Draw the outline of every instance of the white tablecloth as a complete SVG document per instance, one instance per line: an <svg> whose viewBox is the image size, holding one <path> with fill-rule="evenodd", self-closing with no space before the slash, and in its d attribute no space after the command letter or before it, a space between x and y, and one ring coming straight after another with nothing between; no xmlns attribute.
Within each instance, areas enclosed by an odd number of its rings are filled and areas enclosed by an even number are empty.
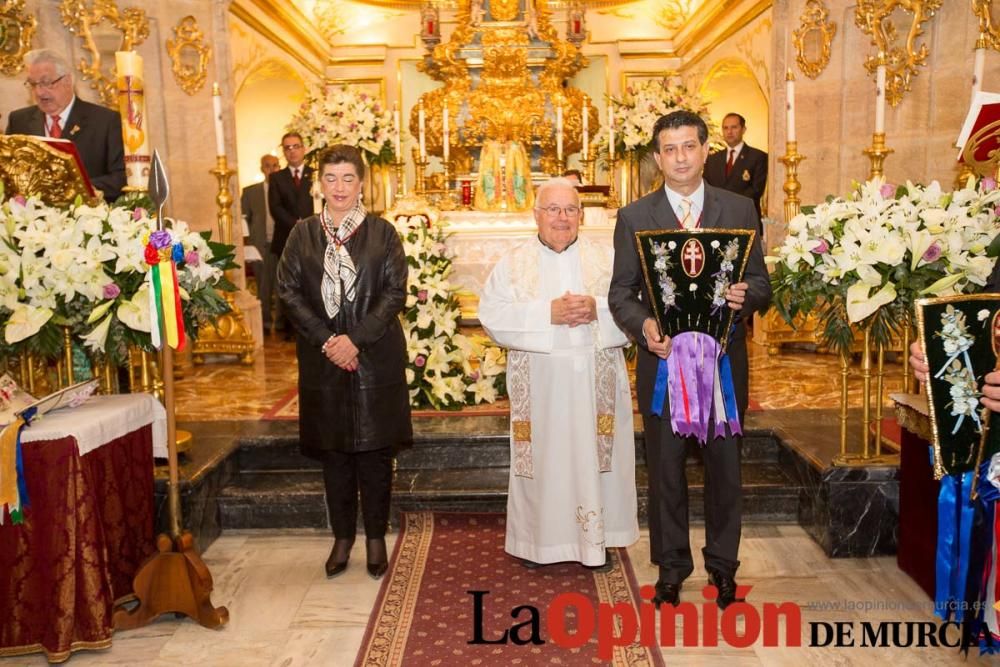
<svg viewBox="0 0 1000 667"><path fill-rule="evenodd" d="M157 399L151 395L138 393L94 396L84 404L74 408L63 408L43 415L22 431L21 443L72 437L76 438L79 454L82 456L113 440L128 434L144 426L152 424L153 446L153 456L159 458L167 458L166 411Z"/></svg>

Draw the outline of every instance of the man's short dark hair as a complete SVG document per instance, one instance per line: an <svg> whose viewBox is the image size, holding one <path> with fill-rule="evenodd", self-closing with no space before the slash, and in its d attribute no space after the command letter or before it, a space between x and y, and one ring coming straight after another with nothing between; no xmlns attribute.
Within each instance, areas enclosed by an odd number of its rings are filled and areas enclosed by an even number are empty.
<svg viewBox="0 0 1000 667"><path fill-rule="evenodd" d="M562 174L563 177L572 176L576 176L578 180L582 182L583 178L582 172L578 169L566 169Z"/></svg>
<svg viewBox="0 0 1000 667"><path fill-rule="evenodd" d="M704 120L696 113L686 110L679 110L670 113L659 118L654 125L653 130L652 144L654 151L659 152L660 148L659 143L659 135L663 130L674 129L678 129L682 127L696 127L700 144L704 145L708 139L708 129Z"/></svg>
<svg viewBox="0 0 1000 667"><path fill-rule="evenodd" d="M301 134L294 132L287 132L282 135L280 142L283 144L284 140L293 137L298 139L300 143L304 143Z"/></svg>
<svg viewBox="0 0 1000 667"><path fill-rule="evenodd" d="M325 150L320 156L318 162L318 168L321 173L325 165L333 165L345 163L353 165L359 179L364 180L366 172L365 164L360 152L356 147L345 144L336 144Z"/></svg>
<svg viewBox="0 0 1000 667"><path fill-rule="evenodd" d="M724 116L723 121L724 122L726 118L735 117L739 120L741 127L746 128L746 120L741 114L733 112L729 112Z"/></svg>

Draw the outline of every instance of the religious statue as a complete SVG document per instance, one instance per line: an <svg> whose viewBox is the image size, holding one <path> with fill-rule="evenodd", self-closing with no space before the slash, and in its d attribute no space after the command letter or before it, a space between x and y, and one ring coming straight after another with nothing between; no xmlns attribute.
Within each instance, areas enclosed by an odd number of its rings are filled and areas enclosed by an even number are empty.
<svg viewBox="0 0 1000 667"><path fill-rule="evenodd" d="M483 145L481 156L474 205L477 210L490 211L523 211L532 208L534 196L531 184L531 171L529 158L521 142L501 142L490 140Z"/></svg>
<svg viewBox="0 0 1000 667"><path fill-rule="evenodd" d="M479 26L484 18L484 12L482 0L471 0L470 5L470 24L473 26Z"/></svg>
<svg viewBox="0 0 1000 667"><path fill-rule="evenodd" d="M441 39L439 15L438 9L432 4L428 2L423 4L421 8L421 38L427 48L431 48L439 43Z"/></svg>
<svg viewBox="0 0 1000 667"><path fill-rule="evenodd" d="M529 37L533 40L539 40L537 12L535 6L535 0L527 0L525 9L526 27L526 31Z"/></svg>
<svg viewBox="0 0 1000 667"><path fill-rule="evenodd" d="M585 10L580 2L575 2L567 9L567 41L579 46L584 40L586 31L585 22Z"/></svg>

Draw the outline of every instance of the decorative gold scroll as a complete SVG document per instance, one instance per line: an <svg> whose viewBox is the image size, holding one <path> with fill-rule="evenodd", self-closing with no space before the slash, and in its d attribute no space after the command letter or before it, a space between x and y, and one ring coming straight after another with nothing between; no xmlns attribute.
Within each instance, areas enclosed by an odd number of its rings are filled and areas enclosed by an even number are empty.
<svg viewBox="0 0 1000 667"><path fill-rule="evenodd" d="M831 57L831 46L837 30L837 24L828 20L829 12L821 0L807 0L805 10L800 19L800 28L792 32L796 53L796 61L801 71L810 78L815 79L827 66Z"/></svg>
<svg viewBox="0 0 1000 667"><path fill-rule="evenodd" d="M1000 51L1000 18L994 18L993 9L994 0L973 0L972 5L974 14L979 18L980 30L980 38L985 41L984 47L991 48Z"/></svg>
<svg viewBox="0 0 1000 667"><path fill-rule="evenodd" d="M182 18L179 24L173 28L175 38L166 40L166 48L171 60L172 70L175 79L180 87L189 95L195 95L204 85L207 78L208 64L212 48L205 43L204 35L198 26L194 16L189 15Z"/></svg>
<svg viewBox="0 0 1000 667"><path fill-rule="evenodd" d="M5 76L12 77L19 73L24 67L23 56L30 49L31 41L35 31L37 23L34 16L24 13L24 0L0 0L0 70Z"/></svg>
<svg viewBox="0 0 1000 667"><path fill-rule="evenodd" d="M865 67L873 76L880 64L886 66L886 99L893 108L899 105L905 92L910 90L912 76L918 75L918 67L926 65L929 49L926 41L917 46L917 41L924 32L923 25L932 18L942 4L942 0L859 0L855 13L855 24L872 38L872 43L878 52L865 61ZM893 14L897 8L912 16L908 29L900 30L893 20Z"/></svg>
<svg viewBox="0 0 1000 667"><path fill-rule="evenodd" d="M0 178L5 196L12 197L19 194L25 196L37 196L48 206L67 206L79 196L89 204L96 205L101 199L88 196L85 180L74 158L69 154L50 147L37 137L16 135L0 135Z"/></svg>
<svg viewBox="0 0 1000 667"><path fill-rule="evenodd" d="M102 104L111 108L117 108L118 102L115 73L102 68L103 57L117 51L132 51L149 36L149 23L144 10L130 7L120 11L113 0L95 0L90 4L85 0L62 0L60 10L62 22L69 30L80 37L84 48L90 56L89 62L83 57L77 66L84 80L90 81L90 87L98 92ZM110 45L103 43L108 36L117 39L113 32L120 33L120 43ZM108 26L103 25L105 21L110 23L111 35L108 34Z"/></svg>

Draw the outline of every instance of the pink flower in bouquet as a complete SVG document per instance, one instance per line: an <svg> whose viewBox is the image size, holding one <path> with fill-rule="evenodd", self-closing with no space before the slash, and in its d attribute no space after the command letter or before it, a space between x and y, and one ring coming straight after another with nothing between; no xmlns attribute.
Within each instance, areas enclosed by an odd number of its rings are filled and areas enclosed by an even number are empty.
<svg viewBox="0 0 1000 667"><path fill-rule="evenodd" d="M928 263L931 263L940 258L943 253L941 245L938 241L934 241L927 249L922 256L923 260Z"/></svg>
<svg viewBox="0 0 1000 667"><path fill-rule="evenodd" d="M814 248L812 250L813 253L818 255L825 254L829 251L829 245L825 239L820 239L819 244Z"/></svg>
<svg viewBox="0 0 1000 667"><path fill-rule="evenodd" d="M109 283L103 287L102 291L102 295L104 299L113 299L119 296L121 292L120 288L114 283Z"/></svg>
<svg viewBox="0 0 1000 667"><path fill-rule="evenodd" d="M132 215L132 219L135 221L141 220L145 210L140 207L136 207L133 211Z"/></svg>
<svg viewBox="0 0 1000 667"><path fill-rule="evenodd" d="M895 185L888 183L884 183L880 188L880 193L883 198L887 199L894 198L897 189Z"/></svg>
<svg viewBox="0 0 1000 667"><path fill-rule="evenodd" d="M422 289L417 292L418 302L423 303L427 301L428 293L426 289Z"/></svg>
<svg viewBox="0 0 1000 667"><path fill-rule="evenodd" d="M188 265L197 267L200 263L200 257L198 253L194 250L190 250L185 253L184 258L185 263Z"/></svg>
<svg viewBox="0 0 1000 667"><path fill-rule="evenodd" d="M419 368L425 367L426 362L426 357L423 355L418 355L414 361L414 364Z"/></svg>
<svg viewBox="0 0 1000 667"><path fill-rule="evenodd" d="M997 188L997 181L992 177L988 176L983 178L982 183L982 187L985 192L991 192Z"/></svg>
<svg viewBox="0 0 1000 667"><path fill-rule="evenodd" d="M14 200L18 205L22 206L26 205L27 201L27 200L24 196L20 194L16 196L15 195Z"/></svg>

